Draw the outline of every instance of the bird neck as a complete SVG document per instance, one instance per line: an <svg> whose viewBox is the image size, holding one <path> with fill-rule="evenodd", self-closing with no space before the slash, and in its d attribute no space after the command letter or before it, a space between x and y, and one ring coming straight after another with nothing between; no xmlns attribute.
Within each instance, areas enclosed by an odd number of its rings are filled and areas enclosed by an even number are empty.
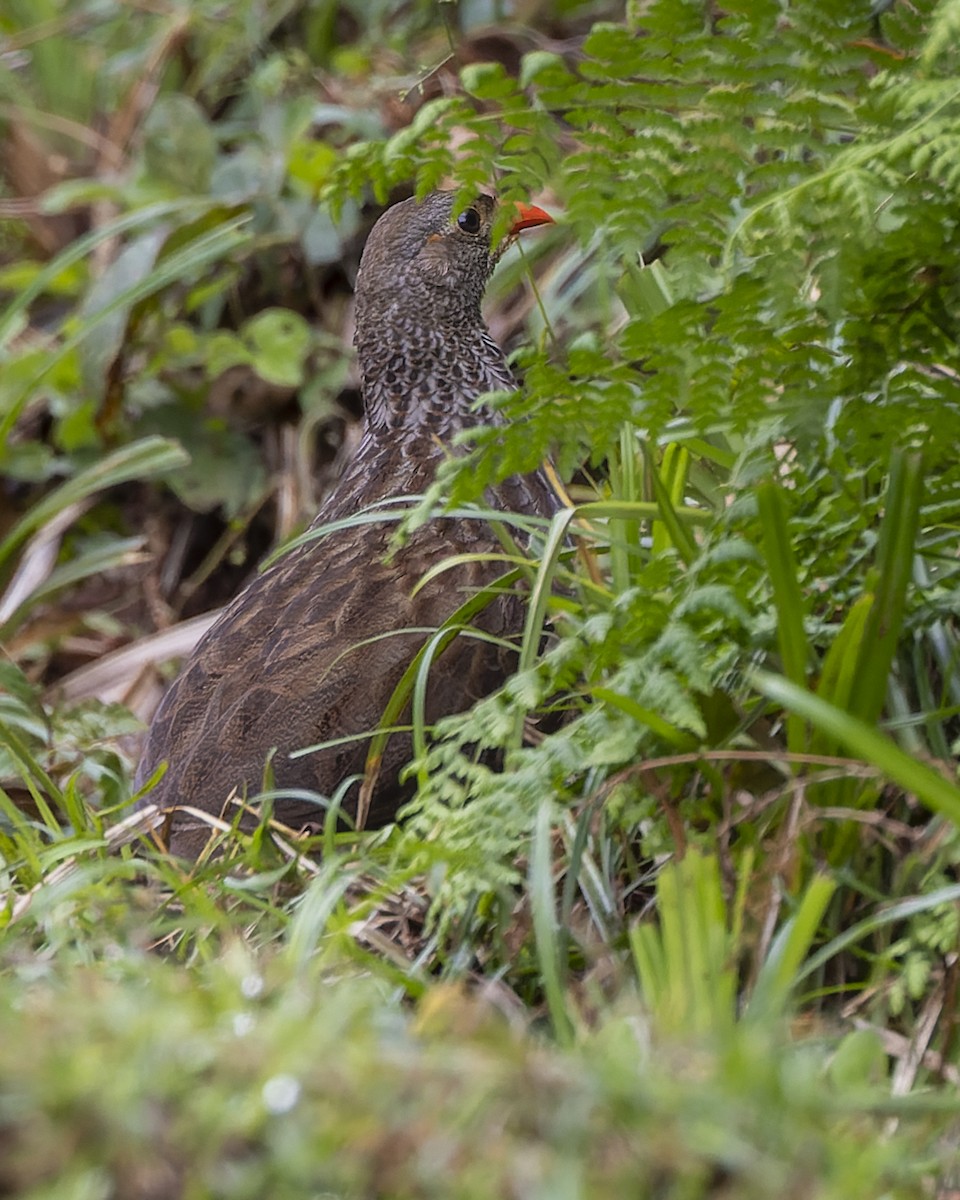
<svg viewBox="0 0 960 1200"><path fill-rule="evenodd" d="M513 389L517 383L497 343L479 318L465 327L462 322L432 324L428 330L406 321L400 335L396 321L380 323L357 319L356 342L366 417L360 445L316 523L327 522L395 497L421 495L433 482L438 461L454 449L452 442L457 432L480 424L503 424L501 413L476 404L483 393ZM552 490L539 471L530 475L506 480L489 493L493 503L508 510L529 511L548 515L557 509Z"/></svg>
<svg viewBox="0 0 960 1200"><path fill-rule="evenodd" d="M367 328L363 334L358 331L357 346L368 433L373 437L410 437L427 434L443 443L463 428L496 420L496 414L476 407L476 399L485 392L513 389L515 381L502 353L482 321L465 328L458 324L432 326L428 329L411 324L402 331Z"/></svg>

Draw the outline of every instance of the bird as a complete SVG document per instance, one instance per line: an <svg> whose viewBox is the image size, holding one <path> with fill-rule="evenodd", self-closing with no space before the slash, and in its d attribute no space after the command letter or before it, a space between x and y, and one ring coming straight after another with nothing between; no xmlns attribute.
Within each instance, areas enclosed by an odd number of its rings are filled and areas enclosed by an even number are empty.
<svg viewBox="0 0 960 1200"><path fill-rule="evenodd" d="M364 246L355 284L355 336L365 420L359 445L309 528L334 530L299 542L242 589L204 636L164 696L147 732L134 786L141 790L164 762L167 771L138 802L166 810L166 847L173 855L196 860L210 839L210 824L186 810L233 817L225 803L233 790L252 799L261 789L268 756L277 794L273 816L294 830L316 828L323 813L313 796L329 799L345 787L341 810L376 828L389 823L413 790L398 777L413 753L409 734L391 734L363 806L358 797L371 737L414 655L460 604L503 574L502 546L486 522L453 515L432 519L398 547L391 540L397 526L379 520L337 529L336 524L362 511L426 492L459 430L505 419L496 410L476 405L484 393L516 389L516 379L480 313L486 284L503 250L521 231L553 222L545 210L530 204L507 205L506 237L492 241L500 201L483 192L463 208L451 190L395 203L375 223ZM524 601L516 592L504 590L472 622L486 637L456 636L432 663L427 689L426 722L463 710L504 683L517 659L503 645L523 632ZM542 469L489 488L486 500L494 508L548 518L558 507L556 492ZM450 569L417 586L433 565L451 556L467 556Z"/></svg>

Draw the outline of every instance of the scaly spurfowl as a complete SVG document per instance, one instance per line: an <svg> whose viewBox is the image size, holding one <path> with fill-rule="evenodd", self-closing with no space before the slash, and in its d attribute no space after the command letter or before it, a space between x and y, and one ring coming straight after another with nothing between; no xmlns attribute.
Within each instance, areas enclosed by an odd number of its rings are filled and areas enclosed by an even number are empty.
<svg viewBox="0 0 960 1200"><path fill-rule="evenodd" d="M166 760L169 769L146 800L171 811L168 832L171 852L194 859L209 838L210 826L176 809L182 805L219 815L233 787L253 797L260 788L268 752L277 789L305 789L329 798L347 777L362 775L370 739L398 682L417 650L469 595L503 574L503 565L481 559L453 567L412 595L418 582L435 563L454 555L482 555L502 550L490 528L476 518L439 517L414 533L391 557L392 524L377 522L344 529L304 543L252 580L202 638L185 668L165 695L147 734L137 777L138 787ZM356 344L366 418L359 448L310 528L328 524L395 497L424 493L455 434L464 427L503 419L475 405L481 393L515 388L515 378L480 316L484 287L504 247L519 231L553 220L540 208L518 204L505 240L493 246L491 237L498 201L484 194L455 216L454 193L435 192L422 201L408 200L391 207L375 224L364 248L356 283ZM513 656L481 639L458 635L431 667L426 720L461 711L505 681ZM409 736L390 737L369 799L368 826L387 823L410 793L397 779L412 751ZM536 473L507 480L486 496L492 507L545 517L557 504L545 478ZM475 618L474 625L496 638L516 638L523 625L523 600L507 591ZM307 799L278 799L274 815L295 828L319 819L323 811ZM336 746L293 758L290 752L338 739ZM356 811L358 788L354 785L343 808Z"/></svg>

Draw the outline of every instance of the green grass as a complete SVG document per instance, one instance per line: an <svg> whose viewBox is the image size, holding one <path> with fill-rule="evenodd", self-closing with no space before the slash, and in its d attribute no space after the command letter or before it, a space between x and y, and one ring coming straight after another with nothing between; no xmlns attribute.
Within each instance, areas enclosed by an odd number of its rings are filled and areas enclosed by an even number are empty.
<svg viewBox="0 0 960 1200"><path fill-rule="evenodd" d="M835 2L703 10L677 1L530 8L529 27L472 25L483 5L385 5L364 25L355 5L207 5L128 20L120 3L46 3L1 14L0 125L8 164L0 264L0 1193L29 1197L383 1196L944 1198L956 1192L960 820L957 530L960 526L958 0L860 8ZM506 199L537 197L559 221L496 272L489 307L525 381L520 394L496 397L507 425L465 432L428 495L342 523L393 520L399 536L443 511L485 519L484 488L549 456L567 504L548 529L498 516L504 585L530 593L515 674L498 693L430 728L424 718L432 668L450 636L467 636L489 593L469 598L427 641L382 717L381 734L411 705L416 795L394 828L355 832L327 822L311 840L275 824L269 787L253 832L228 813L198 864L170 861L128 810L141 687L156 685L146 635L220 603L255 565L305 536L349 379L347 286L372 209L396 189L495 184ZM25 190L19 155L68 175ZM97 695L76 664L104 668Z"/></svg>

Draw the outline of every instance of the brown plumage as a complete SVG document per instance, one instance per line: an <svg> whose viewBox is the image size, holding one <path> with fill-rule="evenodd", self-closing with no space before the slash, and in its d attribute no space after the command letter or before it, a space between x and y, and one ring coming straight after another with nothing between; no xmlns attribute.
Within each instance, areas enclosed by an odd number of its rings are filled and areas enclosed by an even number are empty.
<svg viewBox="0 0 960 1200"><path fill-rule="evenodd" d="M502 549L491 531L478 520L440 518L418 531L388 560L393 525L379 522L342 530L308 542L284 556L238 595L198 645L186 668L168 691L148 732L137 779L140 784L166 759L168 772L147 799L165 808L186 805L219 814L232 787L256 795L270 750L276 787L332 795L347 777L362 775L370 740L363 738L293 759L290 752L319 743L372 732L410 660L429 636L471 594L503 573L502 564L474 562L444 573L412 596L413 588L433 564L452 555L495 553ZM313 524L314 529L390 499L425 492L453 435L465 426L497 419L474 408L481 393L514 387L512 373L480 317L483 289L503 246L490 248L496 201L484 195L455 219L453 193L433 193L421 203L409 200L392 207L374 226L363 253L356 286L356 341L365 407L365 425L358 451ZM463 709L501 683L512 668L512 655L476 638L458 636L432 666L426 720ZM371 796L367 824L385 824L410 793L398 784L398 772L411 755L409 737L394 735L388 743ZM546 481L538 474L507 481L487 497L495 507L548 516L556 506ZM514 639L522 628L523 604L518 596L504 594L473 622L491 636ZM209 836L209 826L174 810L169 827L171 851L194 858ZM322 818L322 809L306 797L276 801L275 814L294 827ZM539 209L519 205L510 235L551 219ZM351 785L344 809L356 812L359 786Z"/></svg>

